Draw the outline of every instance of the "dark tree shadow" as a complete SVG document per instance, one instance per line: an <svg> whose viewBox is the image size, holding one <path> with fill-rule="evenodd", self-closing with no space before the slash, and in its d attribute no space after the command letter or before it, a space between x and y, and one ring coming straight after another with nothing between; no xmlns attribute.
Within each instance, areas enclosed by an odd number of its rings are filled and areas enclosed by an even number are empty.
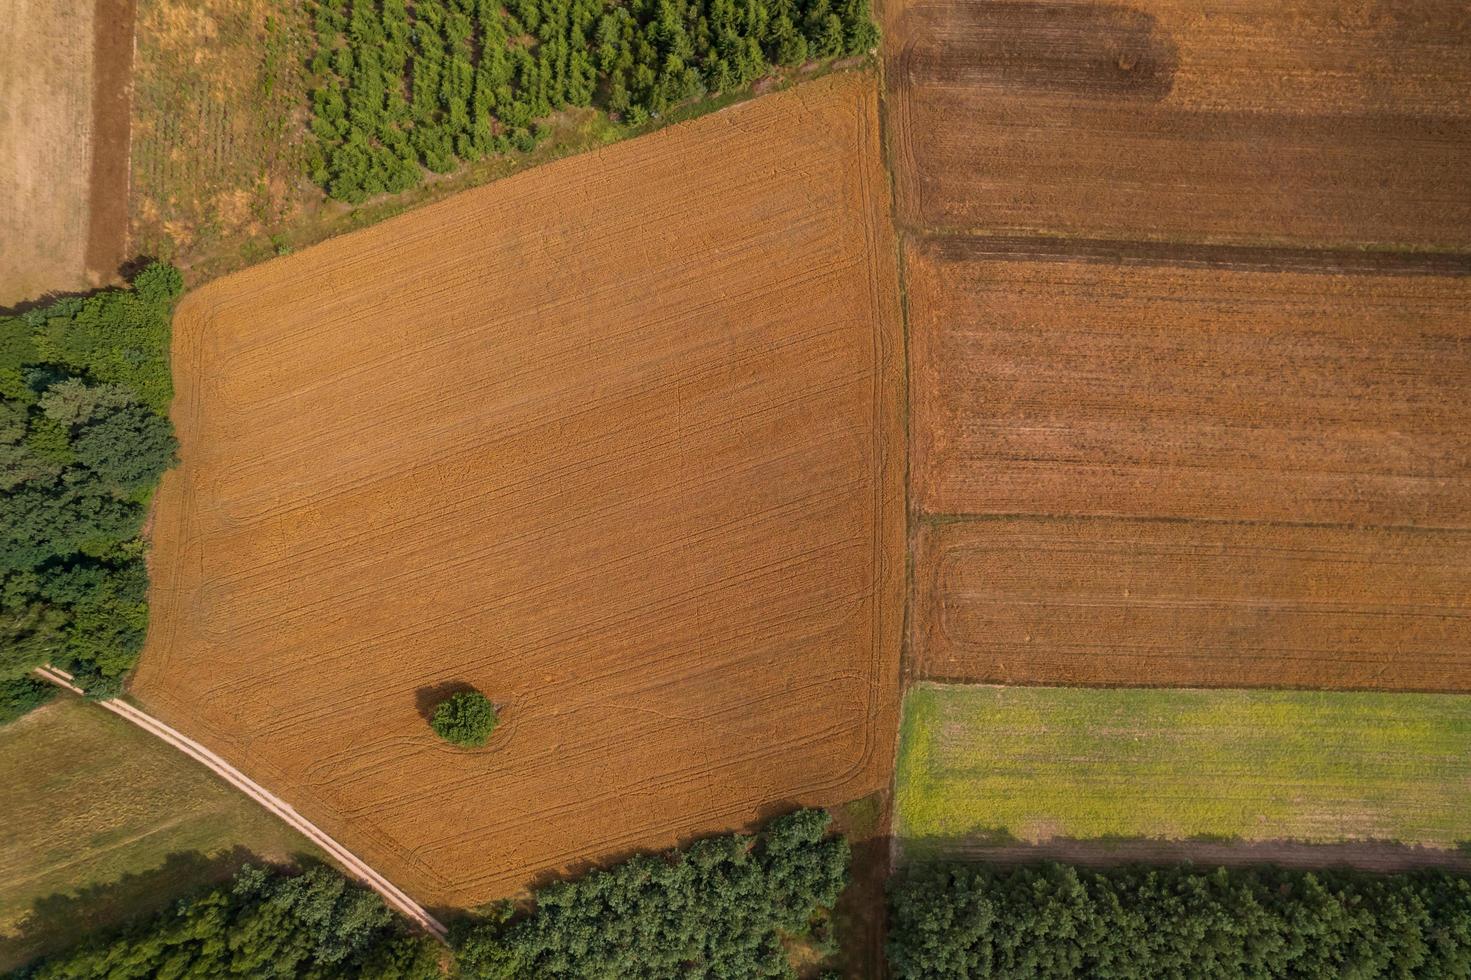
<svg viewBox="0 0 1471 980"><path fill-rule="evenodd" d="M263 866L272 864L245 847L239 846L210 858L199 852L175 852L167 855L160 866L143 872L129 873L114 881L37 898L12 933L0 933L0 973L12 970L38 958L63 952L99 936L104 937L159 912L177 900L200 894L229 879L245 863ZM295 856L297 863L307 862L306 856Z"/></svg>
<svg viewBox="0 0 1471 980"><path fill-rule="evenodd" d="M453 695L478 690L468 681L448 681L420 688L416 691L416 708L426 723L431 720L435 708L443 701Z"/></svg>

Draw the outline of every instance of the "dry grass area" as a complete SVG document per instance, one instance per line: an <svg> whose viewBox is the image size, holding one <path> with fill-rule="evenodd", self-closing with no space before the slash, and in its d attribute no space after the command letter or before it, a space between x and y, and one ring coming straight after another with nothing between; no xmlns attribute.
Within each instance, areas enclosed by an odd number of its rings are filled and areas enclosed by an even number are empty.
<svg viewBox="0 0 1471 980"><path fill-rule="evenodd" d="M0 850L0 971L15 968L33 957L74 945L80 936L162 908L178 896L230 875L244 860L287 861L298 855L316 856L315 848L262 808L213 776L209 771L116 716L68 697L0 729L0 827L4 828L5 845Z"/></svg>
<svg viewBox="0 0 1471 980"><path fill-rule="evenodd" d="M1226 249L1167 250L1114 246L1088 254L1072 245L1038 247L968 239L938 239L909 248L906 261L912 346L912 441L916 507L931 514L1146 514L1171 517L1464 527L1471 524L1471 403L1461 395L1471 384L1471 275L1423 275L1387 256L1364 255L1358 268L1335 264L1284 270L1283 256Z"/></svg>
<svg viewBox="0 0 1471 980"><path fill-rule="evenodd" d="M913 667L927 677L1035 684L1268 686L1471 691L1471 531L1079 519L1001 518L924 525L916 553Z"/></svg>
<svg viewBox="0 0 1471 980"><path fill-rule="evenodd" d="M1153 240L1465 248L1471 245L1471 21L1459 0L1421 0L1399 4L1345 4L1320 0L1224 2L1149 0L1123 5L955 0L893 0L885 5L897 192L902 222L917 228Z"/></svg>
<svg viewBox="0 0 1471 980"><path fill-rule="evenodd" d="M834 76L589 155L546 166L210 285L187 296L175 322L176 417L184 464L164 478L154 528L153 625L134 691L150 709L229 758L426 903L472 904L514 893L541 874L750 822L777 805L842 803L886 786L893 755L904 560L896 277L872 77ZM433 698L459 683L481 688L501 707L502 723L486 750L466 753L436 739L424 717Z"/></svg>
<svg viewBox="0 0 1471 980"><path fill-rule="evenodd" d="M5 29L0 35L0 185L0 307L36 299L48 293L80 290L89 287L86 264L89 223L89 183L92 163L93 31L96 3L79 0L10 0L5 7Z"/></svg>
<svg viewBox="0 0 1471 980"><path fill-rule="evenodd" d="M310 16L304 0L138 0L133 116L132 235L136 252L180 260L260 234L299 214L311 188L304 171L308 99L304 63L309 54Z"/></svg>

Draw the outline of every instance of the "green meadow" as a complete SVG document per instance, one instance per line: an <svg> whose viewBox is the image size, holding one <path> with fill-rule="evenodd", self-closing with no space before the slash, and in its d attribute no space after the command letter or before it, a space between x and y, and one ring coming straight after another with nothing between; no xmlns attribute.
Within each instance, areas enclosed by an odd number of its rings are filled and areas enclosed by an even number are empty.
<svg viewBox="0 0 1471 980"><path fill-rule="evenodd" d="M1388 693L1203 690L1015 688L965 685L919 685L907 694L900 737L895 814L897 834L912 841L965 838L975 843L1110 838L1289 840L1317 842L1380 840L1449 848L1471 840L1471 697Z"/></svg>

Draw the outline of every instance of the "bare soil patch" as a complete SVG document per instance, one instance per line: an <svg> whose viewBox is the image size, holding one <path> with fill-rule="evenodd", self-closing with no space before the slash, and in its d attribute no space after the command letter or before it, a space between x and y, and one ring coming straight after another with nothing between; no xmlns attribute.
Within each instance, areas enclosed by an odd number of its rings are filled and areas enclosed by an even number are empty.
<svg viewBox="0 0 1471 980"><path fill-rule="evenodd" d="M924 678L1020 684L1252 687L1257 686L1446 691L1471 691L1471 531L1106 520L1014 518L934 523L921 527L917 542L912 670Z"/></svg>
<svg viewBox="0 0 1471 980"><path fill-rule="evenodd" d="M163 481L155 525L151 632L134 691L152 711L221 753L427 904L472 904L516 893L535 876L748 823L772 804L843 802L887 786L892 763L904 564L896 279L872 77L832 76L622 145L541 168L209 285L187 297L175 321L176 416L184 463ZM469 753L438 741L421 717L418 691L463 682L505 707L488 749Z"/></svg>
<svg viewBox="0 0 1471 980"><path fill-rule="evenodd" d="M1350 253L1326 256L1262 250L1099 246L1066 256L1042 247L972 239L942 239L909 247L906 261L911 333L912 461L915 506L924 513L1127 515L1456 527L1471 527L1471 403L1461 395L1471 384L1471 281L1453 258Z"/></svg>
<svg viewBox="0 0 1471 980"><path fill-rule="evenodd" d="M1471 245L1471 22L1457 0L1354 7L1314 0L1225 4L1175 0L1148 0L1130 5L1041 2L976 3L965 0L893 0L885 5L896 184L902 222L915 228L1138 239L1466 248Z"/></svg>

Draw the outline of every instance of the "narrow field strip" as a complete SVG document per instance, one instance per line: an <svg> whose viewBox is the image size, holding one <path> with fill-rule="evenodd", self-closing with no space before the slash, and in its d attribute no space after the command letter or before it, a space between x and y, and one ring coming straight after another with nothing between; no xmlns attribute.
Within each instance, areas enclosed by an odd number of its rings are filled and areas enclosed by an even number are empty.
<svg viewBox="0 0 1471 980"><path fill-rule="evenodd" d="M1104 841L1377 842L1455 851L1471 841L1471 699L1450 695L1277 691L1030 688L920 684L906 696L897 771L896 827L908 853L986 852L988 845L1006 847ZM1140 844L1122 852L1138 860Z"/></svg>

